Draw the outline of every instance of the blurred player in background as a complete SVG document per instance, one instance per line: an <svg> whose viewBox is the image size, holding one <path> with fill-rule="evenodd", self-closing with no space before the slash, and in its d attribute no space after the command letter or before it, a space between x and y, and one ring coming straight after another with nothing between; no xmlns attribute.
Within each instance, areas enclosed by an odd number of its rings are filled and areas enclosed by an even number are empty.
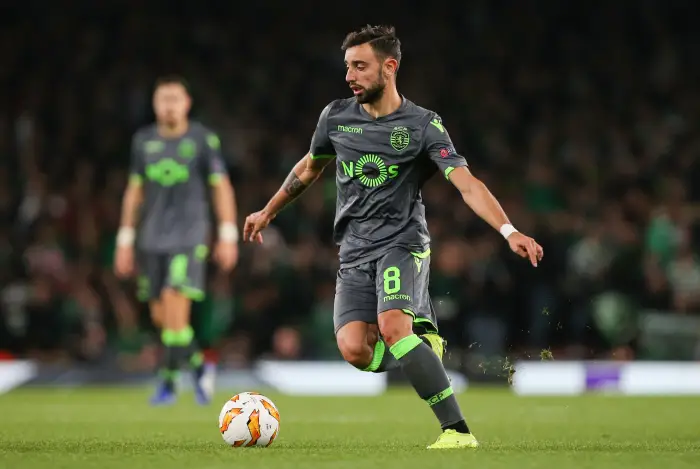
<svg viewBox="0 0 700 469"><path fill-rule="evenodd" d="M321 113L308 153L294 168L280 189L262 210L249 216L245 223L244 240L260 240L260 233L284 207L302 194L306 188L319 178L325 166L336 158L337 201L334 236L340 247L340 267L337 276L334 318L337 343L345 359L359 369L370 372L380 372L400 367L417 392L430 405L444 431L431 449L477 447L478 443L466 424L442 363L444 342L438 333L435 315L428 291L430 254L430 242L421 195L422 185L438 171L458 189L465 203L505 238L513 251L537 266L544 252L534 240L518 232L512 225L498 202L481 181L472 175L464 158L457 153L440 118L436 113L418 106L399 94L396 87L396 77L401 59L400 43L392 27L368 27L347 36L341 49L345 51L346 79L355 97L333 101Z"/></svg>
<svg viewBox="0 0 700 469"><path fill-rule="evenodd" d="M214 253L215 260L224 271L233 270L238 258L238 235L234 192L221 157L219 137L202 125L188 119L191 99L186 82L178 76L161 77L156 83L153 99L156 123L139 130L132 139L130 180L124 195L120 229L118 234L115 267L117 275L127 278L138 264L138 293L141 300L148 301L153 322L160 329L166 356L161 380L151 404L158 405L173 403L176 397L175 382L181 368L188 361L194 372L195 395L198 403L205 404L210 401L213 390L213 378L205 365L203 354L196 347L190 321L191 301L201 301L205 297L206 271L211 233L210 213L212 201L218 224L218 239Z"/></svg>

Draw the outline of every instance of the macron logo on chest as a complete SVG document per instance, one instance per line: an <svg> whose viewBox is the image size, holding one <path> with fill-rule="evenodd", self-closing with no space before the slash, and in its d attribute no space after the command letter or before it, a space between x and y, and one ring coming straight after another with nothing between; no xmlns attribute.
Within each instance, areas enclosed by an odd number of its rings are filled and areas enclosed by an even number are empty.
<svg viewBox="0 0 700 469"><path fill-rule="evenodd" d="M338 125L337 128L338 131L346 133L358 134L362 134L363 133L363 129L359 127L348 126L342 125Z"/></svg>

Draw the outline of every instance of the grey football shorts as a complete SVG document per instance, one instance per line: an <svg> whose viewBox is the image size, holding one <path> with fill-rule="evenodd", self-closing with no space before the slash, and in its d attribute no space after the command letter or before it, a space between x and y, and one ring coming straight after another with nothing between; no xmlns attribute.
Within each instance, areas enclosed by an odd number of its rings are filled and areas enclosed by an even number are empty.
<svg viewBox="0 0 700 469"><path fill-rule="evenodd" d="M380 258L363 264L346 268L341 267L337 274L334 308L334 328L336 333L345 325L356 320L375 325L378 321L378 315L385 311L396 309L401 310L414 317L414 328L437 332L435 312L428 292L430 269L430 250L423 252L411 252L408 248L396 247L390 249Z"/></svg>
<svg viewBox="0 0 700 469"><path fill-rule="evenodd" d="M163 288L173 288L194 301L198 301L204 299L206 283L208 247L202 245L194 248L171 253L145 252L137 252L137 261L139 273L137 281L137 292L140 301L147 301L159 298Z"/></svg>

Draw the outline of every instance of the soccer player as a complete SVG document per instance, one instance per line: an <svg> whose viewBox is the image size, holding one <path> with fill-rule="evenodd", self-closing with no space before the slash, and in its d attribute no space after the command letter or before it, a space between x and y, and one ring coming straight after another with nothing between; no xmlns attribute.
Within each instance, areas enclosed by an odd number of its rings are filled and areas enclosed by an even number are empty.
<svg viewBox="0 0 700 469"><path fill-rule="evenodd" d="M139 130L132 139L130 179L124 195L114 269L121 278L134 273L135 259L134 247L138 247L138 293L141 300L148 301L153 322L160 329L165 352L165 362L162 372L162 380L151 401L154 406L173 403L176 397L175 382L181 367L188 361L194 372L195 397L203 405L210 401L213 387L203 356L194 343L194 332L190 324L191 301L204 299L206 267L209 248L211 202L218 221L218 239L214 253L215 259L224 271L229 271L235 266L238 256L238 231L236 225L236 207L233 190L220 153L220 141L217 135L201 124L188 119L191 101L186 81L179 76L167 76L157 80L152 101L157 122Z"/></svg>
<svg viewBox="0 0 700 469"><path fill-rule="evenodd" d="M397 92L396 78L401 59L400 42L393 27L368 26L347 36L341 46L345 54L346 80L355 97L333 101L321 112L308 154L298 162L280 189L262 210L247 217L243 233L244 241L255 240L261 242L260 233L286 205L301 195L308 186L318 179L325 166L336 158L337 199L334 236L340 248L340 268L337 274L334 320L337 343L344 358L355 367L368 372L380 372L400 367L419 395L430 406L444 431L430 449L478 447L478 443L464 419L441 360L445 344L438 334L435 315L428 292L430 256L430 242L421 195L422 185L438 171L458 189L465 203L504 236L513 251L537 266L544 252L534 240L518 232L512 225L494 196L469 170L465 159L455 150L442 120L436 113L418 106Z"/></svg>

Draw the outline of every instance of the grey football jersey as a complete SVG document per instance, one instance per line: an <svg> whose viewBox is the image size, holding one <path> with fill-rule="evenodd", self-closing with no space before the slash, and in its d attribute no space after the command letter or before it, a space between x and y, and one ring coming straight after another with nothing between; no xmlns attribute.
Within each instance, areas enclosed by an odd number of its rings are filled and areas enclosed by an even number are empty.
<svg viewBox="0 0 700 469"><path fill-rule="evenodd" d="M466 160L456 152L440 117L434 112L420 107L404 98L401 107L391 114L374 120L354 98L333 101L321 113L311 144L310 152L313 159L336 157L336 172L337 194L334 238L340 249L340 262L345 268L379 258L389 247L404 246L413 250L428 249L430 241L421 194L422 185L439 170L446 178L454 168L467 166Z"/></svg>
<svg viewBox="0 0 700 469"><path fill-rule="evenodd" d="M131 154L131 180L143 184L144 196L138 227L137 245L140 250L151 252L172 252L195 247L208 242L211 227L210 186L227 174L220 152L220 142L218 136L200 123L190 122L187 132L179 138L165 138L159 135L156 125L150 125L138 131L133 137Z"/></svg>

